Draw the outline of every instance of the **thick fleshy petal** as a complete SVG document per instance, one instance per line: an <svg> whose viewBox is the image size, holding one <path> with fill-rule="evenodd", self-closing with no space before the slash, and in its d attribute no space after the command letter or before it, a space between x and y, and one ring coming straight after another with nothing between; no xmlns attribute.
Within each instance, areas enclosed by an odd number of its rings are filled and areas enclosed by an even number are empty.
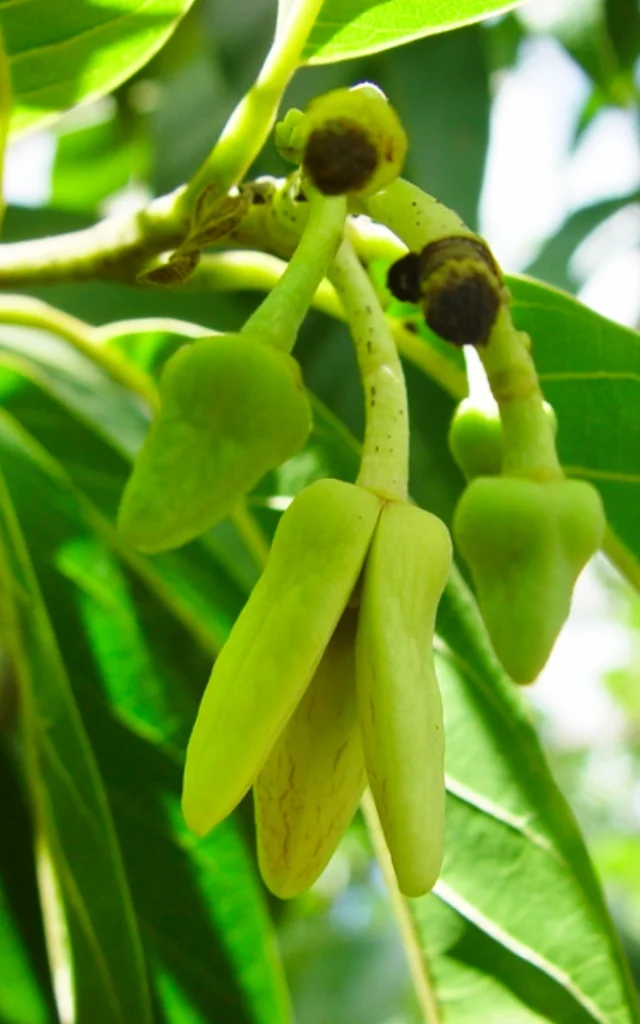
<svg viewBox="0 0 640 1024"><path fill-rule="evenodd" d="M325 868L341 837L354 815L365 787L366 776L357 708L355 681L355 639L357 611L348 608L337 628L305 694L277 741L255 783L254 790L259 863L262 876L269 889L281 898L290 898L311 886Z"/></svg>
<svg viewBox="0 0 640 1024"><path fill-rule="evenodd" d="M187 751L183 795L183 811L188 825L199 834L205 834L234 808L252 784L280 734L311 681L358 580L380 511L381 499L360 487L335 480L320 480L301 493L284 514L276 533L267 567L246 604L216 662L203 697Z"/></svg>
<svg viewBox="0 0 640 1024"><path fill-rule="evenodd" d="M161 408L136 459L133 471L124 491L118 517L119 529L128 542L143 552L154 553L179 546L197 537L230 513L231 509L269 470L296 454L305 445L311 425L311 413L298 365L291 356L275 350L255 338L238 335L223 335L199 340L179 350L166 364L161 381Z"/></svg>
<svg viewBox="0 0 640 1024"><path fill-rule="evenodd" d="M401 891L409 896L421 896L433 887L441 867L444 835L444 742L441 699L435 673L432 647L437 607L451 567L451 541L445 525L432 514L407 504L392 502L383 509L366 564L360 607L356 647L357 692L367 773Z"/></svg>

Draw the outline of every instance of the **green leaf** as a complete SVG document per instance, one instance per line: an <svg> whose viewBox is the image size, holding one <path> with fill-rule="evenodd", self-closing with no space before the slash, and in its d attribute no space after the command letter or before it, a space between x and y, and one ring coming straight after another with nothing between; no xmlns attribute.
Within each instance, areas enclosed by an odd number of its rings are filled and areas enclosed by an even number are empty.
<svg viewBox="0 0 640 1024"><path fill-rule="evenodd" d="M36 823L40 876L45 912L51 929L68 929L72 959L74 997L78 1018L111 1024L115 1021L152 1021L142 950L106 796L88 740L4 480L0 479L0 552L3 637L20 687L25 767ZM60 970L65 968L66 952L58 947L53 965ZM59 923L58 898L62 900L66 924Z"/></svg>
<svg viewBox="0 0 640 1024"><path fill-rule="evenodd" d="M605 0L605 19L609 37L618 59L623 67L632 69L640 51L640 9L634 0Z"/></svg>
<svg viewBox="0 0 640 1024"><path fill-rule="evenodd" d="M116 115L80 126L70 125L59 132L51 182L51 204L56 207L80 213L93 213L106 198L126 186L130 181L143 179L149 158L149 143L133 116L123 117L118 109Z"/></svg>
<svg viewBox="0 0 640 1024"><path fill-rule="evenodd" d="M2 32L0 26L0 225L1 225L4 212L4 200L3 179L5 146L11 117L12 99L11 82L9 68Z"/></svg>
<svg viewBox="0 0 640 1024"><path fill-rule="evenodd" d="M640 198L640 193L636 192L627 196L600 201L577 211L570 216L554 236L547 240L535 259L527 268L526 273L534 277L540 278L550 284L571 292L575 291L577 281L571 276L569 264L573 254L583 240L609 217L630 204L637 203Z"/></svg>
<svg viewBox="0 0 640 1024"><path fill-rule="evenodd" d="M2 984L0 988L0 1020L18 1024L52 1024L56 1018L41 921L33 854L33 835L19 780L6 745L2 743L0 747L0 833L12 841L0 843L0 963L2 967ZM0 713L3 731L10 732L14 724L11 713L17 711L17 697L14 679L5 667L0 672Z"/></svg>
<svg viewBox="0 0 640 1024"><path fill-rule="evenodd" d="M603 498L609 523L618 538L636 558L640 558L640 523L636 514L640 483L640 420L636 414L640 395L640 337L636 332L605 319L562 292L529 279L512 277L507 280L513 299L514 320L518 327L529 332L533 340L533 353L545 397L555 409L559 421L558 450L566 474L585 478L597 486Z"/></svg>
<svg viewBox="0 0 640 1024"><path fill-rule="evenodd" d="M488 73L484 52L486 32L480 26L471 26L463 30L432 36L392 52L381 61L376 80L392 101L410 140L403 176L419 184L445 204L456 210L466 223L473 227L477 226L477 211L482 185L489 132L490 97ZM437 102L424 103L424 96L438 97Z"/></svg>
<svg viewBox="0 0 640 1024"><path fill-rule="evenodd" d="M11 129L12 137L49 123L66 109L109 92L139 69L161 48L194 0L105 0L99 3L83 0L61 6L44 0L1 0L0 5L0 25L4 33L14 92L14 107Z"/></svg>
<svg viewBox="0 0 640 1024"><path fill-rule="evenodd" d="M575 821L550 775L523 703L496 663L472 597L456 576L446 590L439 617L439 633L450 647L437 658L443 694L447 743L447 836L445 864L434 895L408 904L423 948L433 959L447 1021L471 1020L470 1008L484 1020L498 991L505 1002L504 1019L568 1021L628 1022L640 1020L637 1001L622 952ZM437 898L454 912L443 915L431 906ZM506 1008L513 999L521 1008L507 1017Z"/></svg>
<svg viewBox="0 0 640 1024"><path fill-rule="evenodd" d="M519 0L505 3L501 0L432 0L427 5L421 0L326 0L306 45L303 56L306 63L319 65L379 52L433 34L446 31L508 11L517 5Z"/></svg>
<svg viewBox="0 0 640 1024"><path fill-rule="evenodd" d="M0 424L0 449L32 546L34 559L78 701L99 762L117 828L141 934L152 971L152 981L167 1022L203 1024L219 1019L232 1024L288 1024L289 1012L285 988L256 871L237 823L230 819L201 842L184 827L179 806L182 761L199 694L209 673L210 658L173 614L172 603L145 586L120 563L84 515L87 508L33 442L5 417ZM225 603L204 563L203 585L214 599L217 614L232 619L239 607ZM40 529L35 496L48 507L47 530ZM201 606L202 633L207 633L209 612ZM176 575L176 601L185 590L178 571Z"/></svg>

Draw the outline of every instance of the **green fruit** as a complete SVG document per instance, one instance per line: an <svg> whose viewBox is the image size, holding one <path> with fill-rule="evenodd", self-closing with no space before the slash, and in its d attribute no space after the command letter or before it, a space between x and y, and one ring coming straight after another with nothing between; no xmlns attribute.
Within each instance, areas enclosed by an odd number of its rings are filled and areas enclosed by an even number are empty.
<svg viewBox="0 0 640 1024"><path fill-rule="evenodd" d="M451 541L445 525L432 514L405 503L389 502L383 508L365 568L356 641L356 671L358 700L367 774L401 891L408 896L421 896L433 887L441 869L444 835L444 741L441 700L435 673L432 647L437 607L451 567Z"/></svg>
<svg viewBox="0 0 640 1024"><path fill-rule="evenodd" d="M561 628L569 614L573 588L578 575L601 545L606 524L604 510L598 492L587 482L572 480L544 482L502 477L478 477L469 484L456 509L453 530L457 546L471 569L482 614L496 652L506 671L518 683L532 682L546 663Z"/></svg>
<svg viewBox="0 0 640 1024"><path fill-rule="evenodd" d="M205 691L187 749L182 804L186 822L197 834L205 834L235 808L254 781L278 738L309 685L341 617L360 574L381 508L381 500L363 488L335 480L320 480L298 495L279 523L266 569L245 605L215 663Z"/></svg>
<svg viewBox="0 0 640 1024"><path fill-rule="evenodd" d="M161 408L134 463L133 472L124 490L117 524L127 542L142 551L152 553L174 548L194 539L229 514L234 505L271 469L296 454L307 441L311 423L310 406L302 384L298 365L293 358L262 343L259 338L240 335L223 335L199 340L179 350L165 365L160 385Z"/></svg>
<svg viewBox="0 0 640 1024"><path fill-rule="evenodd" d="M366 777L357 709L355 683L355 637L357 611L347 609L328 646L310 685L272 750L254 785L258 857L261 874L268 888L280 898L292 898L313 884L324 869L355 812L365 787Z"/></svg>

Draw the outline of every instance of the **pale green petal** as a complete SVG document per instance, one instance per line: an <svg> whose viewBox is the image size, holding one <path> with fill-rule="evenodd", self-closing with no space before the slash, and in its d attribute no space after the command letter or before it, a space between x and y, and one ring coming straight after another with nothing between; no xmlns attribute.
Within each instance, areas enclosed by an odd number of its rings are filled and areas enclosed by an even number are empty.
<svg viewBox="0 0 640 1024"><path fill-rule="evenodd" d="M437 606L451 568L451 541L445 525L432 514L407 504L394 502L384 506L367 561L362 592L356 646L356 671L359 709L368 777L401 890L408 896L422 895L433 887L441 867L444 832L444 742L441 699L435 674L432 647Z"/></svg>
<svg viewBox="0 0 640 1024"><path fill-rule="evenodd" d="M320 480L301 493L281 518L267 566L215 663L188 746L183 795L183 809L188 825L202 835L231 812L254 781L278 737L309 684L357 582L380 513L381 502L375 495L357 486L334 480Z"/></svg>

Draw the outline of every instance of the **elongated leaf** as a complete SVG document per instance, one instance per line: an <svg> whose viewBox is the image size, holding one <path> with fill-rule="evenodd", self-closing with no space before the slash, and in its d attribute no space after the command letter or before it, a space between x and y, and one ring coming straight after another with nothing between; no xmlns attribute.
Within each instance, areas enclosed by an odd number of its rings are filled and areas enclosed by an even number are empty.
<svg viewBox="0 0 640 1024"><path fill-rule="evenodd" d="M205 841L196 841L183 824L179 807L182 760L199 693L209 673L210 660L161 601L127 573L83 519L83 510L59 470L57 479L36 444L4 417L0 423L0 451L33 547L34 560L91 738L98 758L114 814L145 949L153 969L152 980L168 1023L224 1021L230 1024L286 1024L289 1018L286 994L257 877L238 825L228 820ZM48 529L38 532L35 494L50 507ZM219 598L218 614L234 614ZM202 634L207 631L207 614L201 606Z"/></svg>
<svg viewBox="0 0 640 1024"><path fill-rule="evenodd" d="M502 0L432 0L428 3L420 0L325 0L304 52L305 62L313 64L329 63L378 52L429 35L450 30L459 26L488 18L517 6L519 0L506 3Z"/></svg>
<svg viewBox="0 0 640 1024"><path fill-rule="evenodd" d="M633 0L605 0L605 20L609 36L617 57L623 67L631 69L638 56L640 49L640 10Z"/></svg>
<svg viewBox="0 0 640 1024"><path fill-rule="evenodd" d="M33 835L23 794L6 746L3 742L0 746L0 834L11 839L0 844L0 1020L18 1024L53 1024L56 1017L39 907L33 853ZM0 717L4 731L10 732L12 727L12 709L17 711L15 682L7 671L0 671Z"/></svg>
<svg viewBox="0 0 640 1024"><path fill-rule="evenodd" d="M468 1020L469 997L464 995L463 976L471 967L478 975L490 966L489 974L510 998L516 997L528 1011L550 1021L638 1021L640 1014L627 969L579 832L546 767L526 712L494 659L474 604L456 577L446 591L438 626L451 649L438 657L438 668L443 690L447 744L448 825L446 862L435 895L409 905L424 946L449 960L445 974L459 961L462 969L455 983L442 990L455 998L450 1020ZM437 898L453 910L464 926L447 915L440 918L439 935L434 930L434 915L427 904ZM493 987L478 978L466 991L478 997L476 987L490 999Z"/></svg>
<svg viewBox="0 0 640 1024"><path fill-rule="evenodd" d="M71 944L77 1017L112 1024L116 1021L151 1021L151 1010L140 941L104 789L88 741L4 481L0 479L0 557L4 638L19 684L23 727L25 765L40 842L48 852L61 894Z"/></svg>
<svg viewBox="0 0 640 1024"><path fill-rule="evenodd" d="M52 4L47 0L1 0L0 5L0 25L4 33L14 91L14 107L11 129L14 136L44 125L71 106L105 94L129 77L152 57L169 37L194 0L102 0L98 3L87 0L75 0L70 4Z"/></svg>
<svg viewBox="0 0 640 1024"><path fill-rule="evenodd" d="M2 222L4 211L4 191L3 187L4 153L11 115L12 98L10 72L2 32L0 26L0 226Z"/></svg>

